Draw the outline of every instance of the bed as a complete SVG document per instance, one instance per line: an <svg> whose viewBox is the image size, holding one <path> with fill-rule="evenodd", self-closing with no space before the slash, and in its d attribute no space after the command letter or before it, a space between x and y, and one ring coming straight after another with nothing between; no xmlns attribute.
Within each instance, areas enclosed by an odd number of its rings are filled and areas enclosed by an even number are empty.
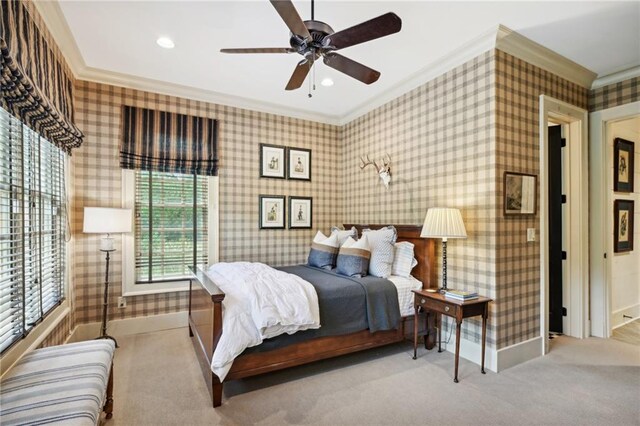
<svg viewBox="0 0 640 426"><path fill-rule="evenodd" d="M312 362L402 341L413 329L413 315L401 307L402 315L397 329L372 332L367 329L344 334L330 336L322 335L297 341L294 334L287 346L279 345L266 349L260 347L245 351L235 359L223 382L245 378ZM225 298L225 294L203 269L197 268L192 270L193 275L190 286L189 309L189 331L212 398L213 407L219 407L222 402L223 383L211 369L211 364L216 347L222 334L222 302ZM423 289L436 288L434 256L434 240L420 238L421 226L405 225L394 225L398 235L397 241L408 241L414 244L414 254L418 262L411 275L421 282ZM426 318L424 323L425 347L431 349L435 343L435 324L433 318ZM344 224L346 230L355 225L360 235L363 229L378 229L387 225L360 225ZM399 304L405 304L408 296L412 301L410 289L400 298ZM406 282L394 283L400 292L400 287L410 285Z"/></svg>

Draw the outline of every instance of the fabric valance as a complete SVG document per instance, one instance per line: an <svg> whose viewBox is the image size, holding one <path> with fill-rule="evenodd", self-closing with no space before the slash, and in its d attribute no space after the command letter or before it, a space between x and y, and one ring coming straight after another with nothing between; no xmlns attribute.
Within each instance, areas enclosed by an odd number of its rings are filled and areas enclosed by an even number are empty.
<svg viewBox="0 0 640 426"><path fill-rule="evenodd" d="M50 142L68 152L82 144L84 134L74 125L73 108L73 81L65 61L57 49L53 49L22 1L11 1L3 0L0 4L0 89L0 105Z"/></svg>
<svg viewBox="0 0 640 426"><path fill-rule="evenodd" d="M122 118L123 136L120 152L120 162L121 168L153 171L218 176L218 168L217 121L213 119L133 107L124 105Z"/></svg>

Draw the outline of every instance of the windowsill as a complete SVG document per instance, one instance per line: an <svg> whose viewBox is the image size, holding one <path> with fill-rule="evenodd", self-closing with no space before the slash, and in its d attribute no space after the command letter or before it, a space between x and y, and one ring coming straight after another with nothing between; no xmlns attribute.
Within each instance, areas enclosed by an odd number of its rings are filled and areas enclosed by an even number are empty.
<svg viewBox="0 0 640 426"><path fill-rule="evenodd" d="M123 286L123 297L127 297L145 295L189 291L189 280L180 280L180 281L160 283L139 284L135 284L128 286Z"/></svg>
<svg viewBox="0 0 640 426"><path fill-rule="evenodd" d="M69 300L65 300L44 318L42 322L35 327L27 336L18 342L4 354L0 358L0 376L4 376L8 370L16 364L25 354L38 347L49 335L54 329L70 312Z"/></svg>

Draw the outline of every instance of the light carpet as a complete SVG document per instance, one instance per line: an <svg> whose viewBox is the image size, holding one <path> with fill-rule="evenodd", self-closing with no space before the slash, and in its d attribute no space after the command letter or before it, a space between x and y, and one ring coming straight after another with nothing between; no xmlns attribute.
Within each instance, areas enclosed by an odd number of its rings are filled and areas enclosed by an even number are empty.
<svg viewBox="0 0 640 426"><path fill-rule="evenodd" d="M121 337L115 360L115 393L114 418L106 422L106 426L127 425L400 425L432 424L447 425L640 425L640 347L610 339L573 339L565 336L552 340L550 354L498 373L481 374L479 365L460 359L459 384L453 383L453 357L452 353L421 350L417 360L411 360L412 345L408 342L225 384L222 408L213 408L188 332L186 328Z"/></svg>

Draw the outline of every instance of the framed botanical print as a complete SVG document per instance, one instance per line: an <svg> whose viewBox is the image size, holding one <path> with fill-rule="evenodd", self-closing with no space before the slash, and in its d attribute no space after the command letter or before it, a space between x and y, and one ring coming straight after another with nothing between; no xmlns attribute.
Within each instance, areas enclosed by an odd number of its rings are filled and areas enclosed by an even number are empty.
<svg viewBox="0 0 640 426"><path fill-rule="evenodd" d="M312 197L297 197L289 196L289 229L308 229L312 228Z"/></svg>
<svg viewBox="0 0 640 426"><path fill-rule="evenodd" d="M259 229L285 229L285 197L283 196L259 195Z"/></svg>
<svg viewBox="0 0 640 426"><path fill-rule="evenodd" d="M288 150L288 169L287 177L290 179L311 181L311 150L299 148L290 148Z"/></svg>
<svg viewBox="0 0 640 426"><path fill-rule="evenodd" d="M260 177L277 178L284 179L286 171L286 147L282 146L265 144L260 144Z"/></svg>
<svg viewBox="0 0 640 426"><path fill-rule="evenodd" d="M633 251L634 224L634 201L630 200L614 200L614 253Z"/></svg>
<svg viewBox="0 0 640 426"><path fill-rule="evenodd" d="M504 172L504 215L535 215L536 211L536 183L537 177L534 175L512 172Z"/></svg>
<svg viewBox="0 0 640 426"><path fill-rule="evenodd" d="M634 192L634 143L630 141L620 138L615 138L614 143L614 191L619 192Z"/></svg>

